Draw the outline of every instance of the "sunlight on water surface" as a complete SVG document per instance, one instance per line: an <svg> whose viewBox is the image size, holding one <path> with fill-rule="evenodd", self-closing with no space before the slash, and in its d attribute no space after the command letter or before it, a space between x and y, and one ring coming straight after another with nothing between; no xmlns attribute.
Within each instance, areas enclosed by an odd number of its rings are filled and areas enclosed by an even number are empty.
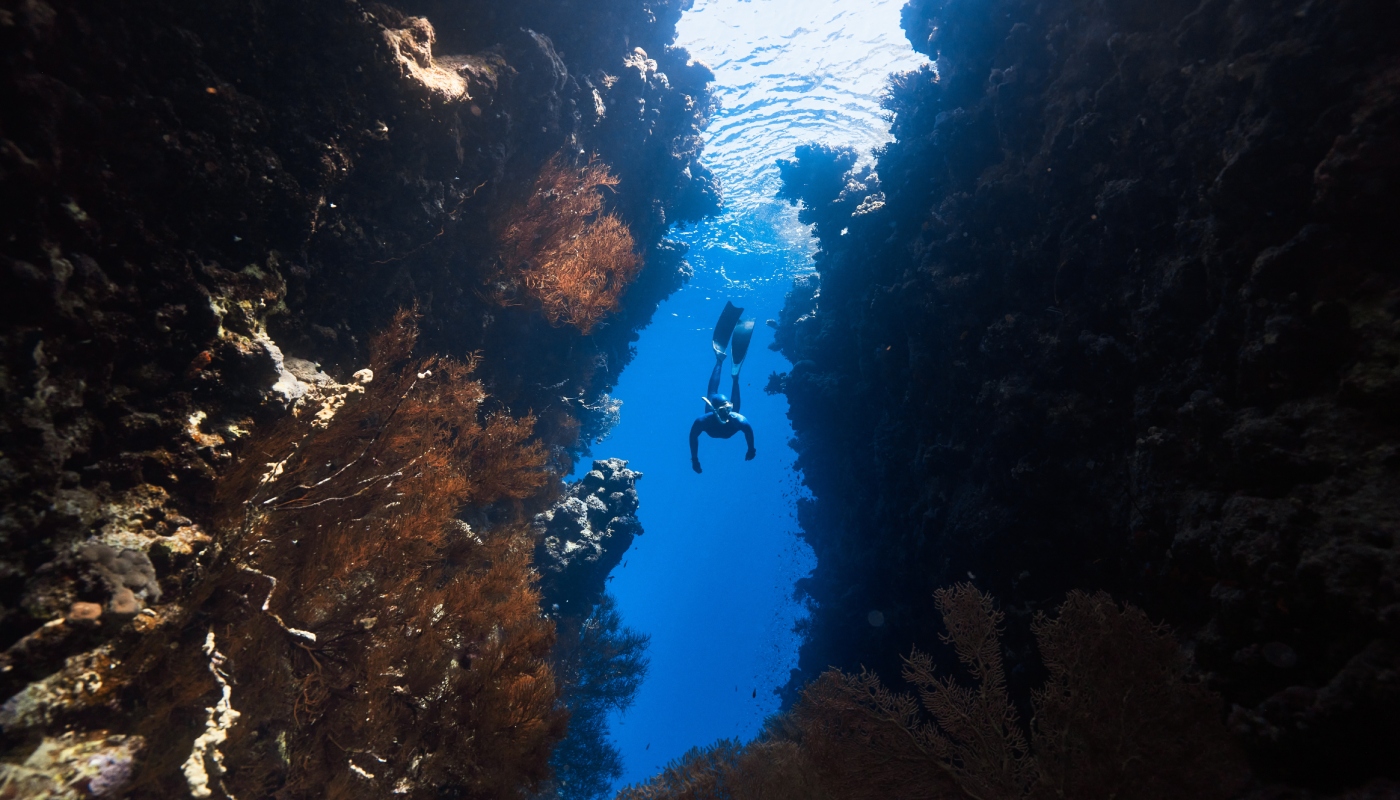
<svg viewBox="0 0 1400 800"><path fill-rule="evenodd" d="M913 51L898 24L903 0L767 0L699 0L679 23L677 44L716 73L715 92L723 107L706 133L705 163L721 178L726 203L721 215L681 238L694 247L711 247L734 252L769 251L791 263L784 276L743 276L739 280L790 276L794 270L806 268L812 247L806 227L798 224L795 209L774 199L780 186L777 159L791 158L796 146L811 142L851 146L865 154L889 140L888 123L879 102L890 73L915 69L927 59Z"/></svg>

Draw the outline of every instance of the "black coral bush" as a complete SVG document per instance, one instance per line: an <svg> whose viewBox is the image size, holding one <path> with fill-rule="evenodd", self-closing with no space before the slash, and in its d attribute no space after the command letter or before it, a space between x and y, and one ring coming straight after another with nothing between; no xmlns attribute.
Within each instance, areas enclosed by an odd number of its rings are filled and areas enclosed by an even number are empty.
<svg viewBox="0 0 1400 800"><path fill-rule="evenodd" d="M1039 781L1035 797L1196 798L1228 797L1243 774L1235 746L1218 720L1219 699L1199 685L1184 680L1185 664L1175 640L1164 627L1153 624L1139 608L1119 606L1103 593L1090 595L1072 592L1055 618L1039 617L1033 629L1050 679L1034 696L1036 714L1031 727Z"/></svg>
<svg viewBox="0 0 1400 800"><path fill-rule="evenodd" d="M570 713L568 734L556 749L551 762L555 775L536 800L592 800L609 796L613 782L623 774L621 753L608 736L608 716L615 711L625 711L631 704L647 672L648 661L645 652L650 637L624 626L614 596L605 593L601 601L584 620L562 618L553 652L553 664L564 702Z"/></svg>
<svg viewBox="0 0 1400 800"><path fill-rule="evenodd" d="M746 745L730 741L688 754L647 785L625 789L619 800L705 799L743 800L972 798L979 800L1226 798L1241 787L1242 764L1219 718L1218 699L1187 678L1185 664L1168 629L1152 624L1140 609L1119 605L1105 594L1072 593L1054 617L1039 616L1033 628L1050 678L1033 696L1034 717L1023 722L1006 689L1000 638L1003 617L989 597L966 584L938 591L936 601L958 659L973 681L967 684L937 672L933 658L916 650L906 661L903 677L917 689L917 697L890 690L872 673L853 675L832 669L812 684L791 711L770 723L760 738Z"/></svg>
<svg viewBox="0 0 1400 800"><path fill-rule="evenodd" d="M485 392L472 377L473 363L413 355L416 330L411 314L401 314L373 345L373 380L324 426L290 417L247 446L242 466L223 487L225 555L201 608L185 620L193 637L213 636L239 717L221 747L227 774L214 775L214 786L229 796L296 798L442 797L514 798L546 779L551 748L563 734L565 719L549 658L554 626L540 615L532 562L533 542L520 502L542 490L547 479L544 448L531 438L532 420L484 408ZM149 659L144 683L152 707L172 709L173 722L192 699L170 695L189 675L211 685L197 648ZM184 759L195 730L168 721L153 712L154 752ZM177 795L183 786L150 787L152 794ZM151 774L170 772L153 763Z"/></svg>
<svg viewBox="0 0 1400 800"><path fill-rule="evenodd" d="M617 215L603 211L603 191L619 183L602 162L592 161L580 168L572 167L559 155L544 164L526 200L509 211L500 226L500 256L509 276L518 270L527 293L539 304L542 314L554 325L571 325L586 334L607 315L618 309L623 291L638 276L642 265L629 228Z"/></svg>

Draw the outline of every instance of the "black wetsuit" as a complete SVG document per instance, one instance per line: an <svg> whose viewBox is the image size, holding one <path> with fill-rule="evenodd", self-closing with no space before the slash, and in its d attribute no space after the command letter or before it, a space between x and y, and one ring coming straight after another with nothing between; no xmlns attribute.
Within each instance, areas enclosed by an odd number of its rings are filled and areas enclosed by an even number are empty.
<svg viewBox="0 0 1400 800"><path fill-rule="evenodd" d="M719 414L707 407L706 412L694 421L690 429L689 439L692 467L697 473L701 471L698 456L698 445L699 437L702 432L712 437L724 439L732 438L736 434L742 432L748 445L745 460L752 460L755 456L754 437L752 428L744 416L738 413L741 401L738 376L734 376L732 382L732 412L723 420ZM719 387L724 360L722 356L717 359L708 383L707 396L714 397Z"/></svg>

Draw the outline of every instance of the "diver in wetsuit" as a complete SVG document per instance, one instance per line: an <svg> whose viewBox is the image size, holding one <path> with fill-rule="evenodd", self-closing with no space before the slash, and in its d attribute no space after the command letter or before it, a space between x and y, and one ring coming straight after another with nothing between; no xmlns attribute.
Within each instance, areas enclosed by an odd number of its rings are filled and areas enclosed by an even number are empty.
<svg viewBox="0 0 1400 800"><path fill-rule="evenodd" d="M692 469L697 473L703 472L698 457L698 443L701 432L716 438L727 439L742 431L747 444L746 460L752 460L756 454L752 428L743 415L738 413L740 406L740 386L738 378L753 332L754 323L752 319L738 323L743 310L727 302L713 333L712 341L716 356L716 362L708 382L705 413L694 421L690 429L689 440ZM726 348L731 345L734 363L731 369L731 399L718 392Z"/></svg>

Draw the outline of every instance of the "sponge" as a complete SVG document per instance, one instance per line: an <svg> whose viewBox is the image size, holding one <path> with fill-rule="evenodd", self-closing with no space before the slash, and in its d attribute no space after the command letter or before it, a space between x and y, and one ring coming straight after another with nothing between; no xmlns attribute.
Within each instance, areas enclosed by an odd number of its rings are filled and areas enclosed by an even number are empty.
<svg viewBox="0 0 1400 800"><path fill-rule="evenodd" d="M94 541L83 545L78 552L79 558L91 564L113 594L107 607L111 613L121 615L134 615L142 609L141 600L135 595L140 590L148 600L156 601L160 600L161 592L154 568L148 556L140 551L128 549L119 551L103 543Z"/></svg>

